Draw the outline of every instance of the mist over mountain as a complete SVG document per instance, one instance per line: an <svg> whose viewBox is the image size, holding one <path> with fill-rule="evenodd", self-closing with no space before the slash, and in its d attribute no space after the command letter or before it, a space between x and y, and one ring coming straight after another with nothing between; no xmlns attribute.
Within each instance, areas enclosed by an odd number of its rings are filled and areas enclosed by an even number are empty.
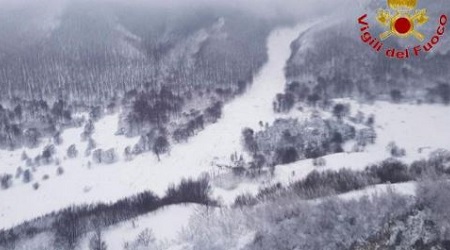
<svg viewBox="0 0 450 250"><path fill-rule="evenodd" d="M223 84L234 84L239 80L247 81L265 60L266 55L264 42L269 30L281 23L290 23L306 12L293 2L287 2L281 5L274 4L269 1L233 1L229 2L219 1L84 1L80 0L64 1L41 1L3 1L1 10L0 63L1 84L7 91L2 92L2 98L23 97L34 99L53 97L55 92L66 98L81 98L89 102L93 99L113 97L112 89L119 95L149 83L153 85L170 84L177 78L177 84L183 81L182 85ZM213 76L206 67L216 72ZM224 65L229 65L226 71L222 69Z"/></svg>
<svg viewBox="0 0 450 250"><path fill-rule="evenodd" d="M377 11L388 8L386 0L228 0L0 0L0 250L251 250L348 250L381 249L450 250L450 129L450 52L450 38L447 30L430 53L413 56L411 50L414 46L428 42L435 33L441 13L450 15L448 0L419 1L418 8L426 8L430 19L425 25L416 27L425 37L423 43L411 36L405 39L393 36L383 41L384 48L410 49L410 58L401 60L387 57L362 41L360 17L366 13L370 33L375 37L387 29L376 21Z"/></svg>
<svg viewBox="0 0 450 250"><path fill-rule="evenodd" d="M240 79L248 78L252 73L264 60L264 47L263 40L271 26L262 23L255 17L246 17L239 19L239 14L211 7L194 7L187 9L156 9L150 6L137 4L132 5L117 3L78 1L69 1L61 8L56 8L54 12L37 4L38 9L22 9L4 16L3 29L7 31L1 34L2 47L1 62L2 86L9 90L2 93L4 97L14 97L41 98L53 96L55 91L66 97L74 96L78 98L109 97L113 96L112 90L122 93L150 82L154 84L172 83L167 79L178 73L186 85L203 84L208 81L220 81L229 84ZM232 50L248 51L246 47L253 41L254 45L248 48L258 50L248 56L260 55L260 58L244 58L242 72L220 72L224 80L216 76L207 76L196 79L192 75L202 61L208 61L209 54L202 53L201 49L208 50L208 46L216 46L215 54L225 63L230 61L240 62ZM231 37L227 39L227 32L232 32Z"/></svg>
<svg viewBox="0 0 450 250"><path fill-rule="evenodd" d="M442 36L438 44L434 46L431 52L426 53L422 47L419 57L413 54L413 47L426 45L436 33L441 15L450 13L450 9L440 1L432 4L421 3L418 8L426 7L430 20L424 25L416 28L427 37L422 42L411 37L404 39L388 39L383 42L383 49L380 53L375 51L361 40L360 24L357 19L364 14L368 14L369 31L376 39L385 29L376 21L377 9L389 9L384 2L373 2L364 7L357 16L346 16L334 22L325 22L297 39L293 46L294 51L287 64L286 75L290 82L299 82L311 89L311 93L319 93L325 101L328 97L358 97L369 100L390 98L390 93L402 90L402 96L415 98L420 102L434 102L446 97L449 74L447 65L450 61L450 56L447 52L450 44L450 40L447 32ZM392 48L402 52L407 47L410 51L410 58L401 60L385 56L385 50ZM439 93L445 95L440 98Z"/></svg>
<svg viewBox="0 0 450 250"><path fill-rule="evenodd" d="M183 113L201 112L170 128L169 135L180 126L185 127L192 119L214 121L220 116L219 108L251 85L253 78L267 60L266 40L271 30L281 25L292 25L301 20L308 20L333 9L335 16L345 8L342 4L322 6L318 4L299 4L292 0L281 5L268 1L170 1L137 1L133 2L110 0L85 1L80 0L54 1L50 0L28 1L13 1L3 0L2 5L0 44L0 85L5 90L0 93L1 104L5 109L4 119L0 119L0 137L5 138L0 144L11 149L25 144L27 131L37 129L39 135L51 136L57 131L77 124L71 117L73 112L98 110L108 107L122 109L123 114L119 131L128 135L139 135L166 124ZM167 93L163 101L157 101L156 96ZM183 131L183 139L194 132ZM36 101L41 108L39 112L35 111Z"/></svg>

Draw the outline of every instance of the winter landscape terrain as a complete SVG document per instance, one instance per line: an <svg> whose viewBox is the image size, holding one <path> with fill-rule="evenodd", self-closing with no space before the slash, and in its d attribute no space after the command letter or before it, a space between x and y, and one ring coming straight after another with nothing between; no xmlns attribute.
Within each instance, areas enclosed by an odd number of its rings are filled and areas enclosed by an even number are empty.
<svg viewBox="0 0 450 250"><path fill-rule="evenodd" d="M58 250L75 249L85 250L196 249L212 250L239 249L450 249L450 128L449 38L444 36L436 49L422 58L406 61L389 59L371 52L361 41L357 19L362 13L374 13L385 6L385 1L286 1L282 3L267 1L180 1L63 0L14 1L0 0L0 100L0 249ZM450 10L444 0L420 5L429 9L430 23L436 21L438 13ZM410 46L409 41L391 39L392 46ZM423 27L427 36L434 32L431 24Z"/></svg>

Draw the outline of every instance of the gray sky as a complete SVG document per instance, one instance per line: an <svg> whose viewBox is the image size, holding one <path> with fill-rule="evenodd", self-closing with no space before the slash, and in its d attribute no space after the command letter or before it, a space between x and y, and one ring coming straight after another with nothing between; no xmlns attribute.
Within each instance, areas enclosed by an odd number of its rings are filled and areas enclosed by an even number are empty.
<svg viewBox="0 0 450 250"><path fill-rule="evenodd" d="M269 18L281 15L294 16L314 15L315 12L325 13L323 12L348 14L347 10L358 9L359 3L363 0L275 0L0 0L0 10L20 9L21 8L39 5L43 7L52 9L56 6L61 6L70 1L79 1L92 2L96 1L107 2L118 2L134 4L148 4L157 7L172 8L187 7L195 5L209 5L213 4L219 6L233 7L249 11L256 14Z"/></svg>

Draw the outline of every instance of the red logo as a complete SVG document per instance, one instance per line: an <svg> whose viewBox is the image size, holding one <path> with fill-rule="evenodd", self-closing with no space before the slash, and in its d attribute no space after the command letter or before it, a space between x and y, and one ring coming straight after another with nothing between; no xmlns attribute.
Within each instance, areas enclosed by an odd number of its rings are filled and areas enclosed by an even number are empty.
<svg viewBox="0 0 450 250"><path fill-rule="evenodd" d="M435 33L426 40L426 37L421 33L420 28L425 25L430 25L430 18L427 14L427 9L416 10L417 0L387 0L389 10L379 9L376 18L379 25L386 30L377 36L370 32L370 27L368 19L369 15L365 14L358 18L358 24L360 25L361 41L370 46L376 53L383 53L387 58L408 59L412 57L417 57L432 50L439 42L444 34L447 23L447 17L444 13L435 21L436 29ZM383 41L394 38L401 39L413 39L423 43L403 48L389 48L385 47Z"/></svg>

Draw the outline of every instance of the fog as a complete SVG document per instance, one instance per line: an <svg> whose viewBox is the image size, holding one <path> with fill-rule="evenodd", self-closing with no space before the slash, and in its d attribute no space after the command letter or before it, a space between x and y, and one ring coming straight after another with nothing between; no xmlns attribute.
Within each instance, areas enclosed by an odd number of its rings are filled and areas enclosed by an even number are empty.
<svg viewBox="0 0 450 250"><path fill-rule="evenodd" d="M364 1L336 0L337 1L323 0L0 0L0 12L19 11L26 9L46 9L56 11L62 7L67 6L72 3L81 2L87 4L91 3L94 4L117 4L133 6L134 5L155 8L175 9L184 8L188 10L195 7L221 7L234 9L246 12L270 19L285 17L289 18L300 19L306 16L312 16L327 13L341 15L345 14L348 15L350 10L358 10Z"/></svg>

